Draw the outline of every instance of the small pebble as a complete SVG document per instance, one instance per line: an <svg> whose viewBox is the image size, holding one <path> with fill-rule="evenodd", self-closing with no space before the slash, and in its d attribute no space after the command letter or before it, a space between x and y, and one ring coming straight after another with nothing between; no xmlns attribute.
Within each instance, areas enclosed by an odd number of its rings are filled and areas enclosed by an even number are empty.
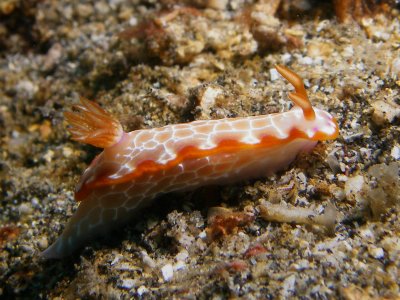
<svg viewBox="0 0 400 300"><path fill-rule="evenodd" d="M162 275L165 281L169 281L173 278L173 274L174 270L172 265L171 264L167 264L161 268Z"/></svg>
<svg viewBox="0 0 400 300"><path fill-rule="evenodd" d="M55 43L48 51L45 57L44 58L43 67L42 65L43 70L48 71L52 69L59 63L62 56L63 47L62 46L60 43Z"/></svg>
<svg viewBox="0 0 400 300"><path fill-rule="evenodd" d="M176 271L181 270L186 268L186 264L182 261L178 261L178 262L174 264L173 269Z"/></svg>
<svg viewBox="0 0 400 300"><path fill-rule="evenodd" d="M395 119L400 117L400 106L393 103L389 103L385 101L377 101L371 104L373 105L374 111L372 117L373 122L378 126L382 126L387 123L392 123Z"/></svg>
<svg viewBox="0 0 400 300"><path fill-rule="evenodd" d="M368 249L369 254L376 259L380 259L384 258L384 251L383 249L379 247L372 246Z"/></svg>
<svg viewBox="0 0 400 300"><path fill-rule="evenodd" d="M121 271L135 271L137 268L133 265L130 263L126 262L122 262L122 263L116 265L115 269Z"/></svg>
<svg viewBox="0 0 400 300"><path fill-rule="evenodd" d="M205 230L203 230L203 231L199 233L198 237L201 239L205 239L207 236L207 234Z"/></svg>
<svg viewBox="0 0 400 300"><path fill-rule="evenodd" d="M78 4L77 9L77 11L80 17L85 18L87 18L93 14L93 7L91 5L87 4Z"/></svg>
<svg viewBox="0 0 400 300"><path fill-rule="evenodd" d="M106 2L98 1L99 2L94 2L96 3L95 5L95 9L98 13L102 14L106 14L109 13L110 9L110 8L107 4Z"/></svg>
<svg viewBox="0 0 400 300"><path fill-rule="evenodd" d="M207 87L202 96L200 105L202 109L205 113L209 113L210 108L214 106L217 98L223 92L222 89L215 87L210 86L208 87Z"/></svg>
<svg viewBox="0 0 400 300"><path fill-rule="evenodd" d="M135 285L136 281L133 279L123 279L120 285L121 288L129 290L133 288Z"/></svg>
<svg viewBox="0 0 400 300"><path fill-rule="evenodd" d="M309 261L305 259L302 259L297 262L298 263L293 263L291 266L292 269L299 271L307 269L311 266L310 265Z"/></svg>
<svg viewBox="0 0 400 300"><path fill-rule="evenodd" d="M180 251L176 256L177 257L175 257L177 261L185 261L188 257L189 256L188 251L184 249L185 250Z"/></svg>
<svg viewBox="0 0 400 300"><path fill-rule="evenodd" d="M22 215L26 215L32 212L32 208L29 204L25 203L22 203L18 208L19 214Z"/></svg>
<svg viewBox="0 0 400 300"><path fill-rule="evenodd" d="M53 150L48 150L43 157L46 161L46 162L50 163L52 160L55 154Z"/></svg>
<svg viewBox="0 0 400 300"><path fill-rule="evenodd" d="M313 59L311 57L307 57L307 56L305 57L303 59L303 57L299 59L299 63L306 65L312 65L313 63Z"/></svg>
<svg viewBox="0 0 400 300"><path fill-rule="evenodd" d="M392 77L395 78L399 79L400 77L400 57L398 57L392 61L391 68Z"/></svg>
<svg viewBox="0 0 400 300"><path fill-rule="evenodd" d="M395 145L391 150L391 155L394 159L399 160L400 158L400 147L397 145Z"/></svg>
<svg viewBox="0 0 400 300"><path fill-rule="evenodd" d="M138 295L141 296L149 291L146 287L142 285L143 286L140 286L137 290Z"/></svg>
<svg viewBox="0 0 400 300"><path fill-rule="evenodd" d="M354 54L354 50L353 46L349 45L350 46L347 46L343 49L342 54L344 57L349 58L353 56Z"/></svg>
<svg viewBox="0 0 400 300"><path fill-rule="evenodd" d="M364 239L367 241L373 241L375 239L375 235L374 234L371 230L372 229L366 228L368 229L362 229L359 231L359 235Z"/></svg>
<svg viewBox="0 0 400 300"><path fill-rule="evenodd" d="M71 156L73 154L73 150L69 147L63 147L62 152L63 152L63 156L67 158Z"/></svg>
<svg viewBox="0 0 400 300"><path fill-rule="evenodd" d="M337 149L335 149L330 153L328 154L327 159L326 159L329 166L334 173L340 173L341 171L340 163L338 159L336 158L335 154L337 151Z"/></svg>
<svg viewBox="0 0 400 300"><path fill-rule="evenodd" d="M303 184L307 183L307 179L306 175L302 172L299 172L297 175L298 179L303 183L305 183Z"/></svg>
<svg viewBox="0 0 400 300"><path fill-rule="evenodd" d="M290 63L292 59L292 55L288 53L284 53L286 54L281 55L281 59L283 64L288 64Z"/></svg>
<svg viewBox="0 0 400 300"><path fill-rule="evenodd" d="M117 255L110 264L112 266L118 263L122 257L123 256Z"/></svg>
<svg viewBox="0 0 400 300"><path fill-rule="evenodd" d="M28 253L29 254L33 254L35 252L33 248L29 245L25 245L27 244L23 245L20 245L20 249L24 252Z"/></svg>
<svg viewBox="0 0 400 300"><path fill-rule="evenodd" d="M16 85L17 97L17 98L29 100L32 100L34 96L37 92L39 89L39 87L31 81L27 80L22 80Z"/></svg>
<svg viewBox="0 0 400 300"><path fill-rule="evenodd" d="M351 194L355 194L361 191L362 188L364 184L364 177L360 175L356 175L358 176L351 177L347 179L345 186L345 190L346 196Z"/></svg>
<svg viewBox="0 0 400 300"><path fill-rule="evenodd" d="M274 81L278 79L279 77L279 75L276 69L274 68L269 70L270 76L271 81Z"/></svg>
<svg viewBox="0 0 400 300"><path fill-rule="evenodd" d="M38 208L40 207L39 200L37 197L33 197L31 200L31 203L33 208Z"/></svg>
<svg viewBox="0 0 400 300"><path fill-rule="evenodd" d="M46 237L42 237L37 240L37 244L40 250L43 250L47 248L48 246L48 241Z"/></svg>
<svg viewBox="0 0 400 300"><path fill-rule="evenodd" d="M345 199L345 193L343 189L339 187L333 186L335 187L330 188L330 192L334 197L336 200L341 201Z"/></svg>
<svg viewBox="0 0 400 300"><path fill-rule="evenodd" d="M228 3L228 0L208 0L207 3L207 7L220 10L224 10L226 7Z"/></svg>
<svg viewBox="0 0 400 300"><path fill-rule="evenodd" d="M149 255L145 252L143 251L141 252L142 256L142 260L145 266L151 268L155 268L156 264L152 258L148 256Z"/></svg>
<svg viewBox="0 0 400 300"><path fill-rule="evenodd" d="M131 17L128 22L130 26L136 26L138 23L138 19L135 17Z"/></svg>

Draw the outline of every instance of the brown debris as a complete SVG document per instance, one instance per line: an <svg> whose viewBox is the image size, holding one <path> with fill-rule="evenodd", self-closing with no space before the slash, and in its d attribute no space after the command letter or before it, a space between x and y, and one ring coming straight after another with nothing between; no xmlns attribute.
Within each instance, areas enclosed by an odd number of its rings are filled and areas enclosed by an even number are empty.
<svg viewBox="0 0 400 300"><path fill-rule="evenodd" d="M271 204L263 201L262 205L258 206L261 216L264 220L269 221L300 224L319 225L324 226L327 230L332 231L334 230L337 214L336 208L331 204L326 207L323 214L319 214L312 210L307 208L297 207L292 207L284 206L280 204Z"/></svg>
<svg viewBox="0 0 400 300"><path fill-rule="evenodd" d="M30 48L39 46L44 39L44 38L34 25L36 21L37 7L41 1L32 1L10 0L2 0L0 3L0 53L5 50L16 53L30 49Z"/></svg>
<svg viewBox="0 0 400 300"><path fill-rule="evenodd" d="M19 228L15 226L11 225L7 226L5 226L0 228L0 246L2 246L5 242L16 239L18 236L20 232Z"/></svg>
<svg viewBox="0 0 400 300"><path fill-rule="evenodd" d="M229 273L237 273L245 271L248 267L248 265L245 261L239 260L235 260L230 262L224 263L222 263L215 268L214 271L215 274L219 275L224 278L229 278Z"/></svg>
<svg viewBox="0 0 400 300"><path fill-rule="evenodd" d="M375 299L384 300L399 300L400 296L394 297L378 297L373 296L373 294L371 290L371 287L365 287L363 288L359 286L353 285L355 284L350 284L349 286L341 288L341 292L343 299L348 300L371 300Z"/></svg>
<svg viewBox="0 0 400 300"><path fill-rule="evenodd" d="M221 10L225 9L229 1L230 0L160 0L159 2L165 7L172 7L180 5L183 6L189 6L187 5L193 6L197 8L209 8Z"/></svg>
<svg viewBox="0 0 400 300"><path fill-rule="evenodd" d="M257 244L247 249L244 255L245 258L249 258L263 254L267 252L268 250L260 244Z"/></svg>
<svg viewBox="0 0 400 300"><path fill-rule="evenodd" d="M132 56L137 56L136 59L143 60L151 58L157 58L169 65L175 62L184 63L188 58L181 57L181 60L175 51L174 37L169 34L166 29L168 27L168 23L172 22L179 17L186 18L194 18L202 15L198 9L191 7L179 7L174 9L165 11L158 12L156 16L144 20L135 26L127 28L119 34L119 37L124 40L130 40L135 38L144 44L144 49L135 51L133 52Z"/></svg>
<svg viewBox="0 0 400 300"><path fill-rule="evenodd" d="M302 47L303 45L301 38L290 33L290 30L282 30L284 24L275 16L280 6L282 6L281 0L265 1L259 1L259 2L244 9L236 18L237 21L246 25L249 29L258 44L258 49L260 52L271 51L276 51L286 46L289 49L297 49Z"/></svg>
<svg viewBox="0 0 400 300"><path fill-rule="evenodd" d="M400 207L400 179L399 175L400 169L400 162L393 162L388 165L384 164L376 164L368 169L368 184L363 185L361 194L365 199L371 211L372 218L377 220L392 207Z"/></svg>
<svg viewBox="0 0 400 300"><path fill-rule="evenodd" d="M334 0L334 6L335 12L337 17L340 22L345 23L355 20L359 21L365 17L370 17L378 13L383 12L388 12L393 1L364 0Z"/></svg>
<svg viewBox="0 0 400 300"><path fill-rule="evenodd" d="M127 39L136 38L149 40L154 39L165 33L163 27L167 26L167 23L172 21L180 15L197 16L201 15L200 11L195 8L191 7L179 7L172 10L167 10L158 12L156 17L146 19L137 25L132 27L127 28L119 34L119 38Z"/></svg>
<svg viewBox="0 0 400 300"><path fill-rule="evenodd" d="M331 195L330 187L328 183L325 181L315 179L311 178L310 180L310 184L314 186L316 190L317 193L324 196L328 196Z"/></svg>
<svg viewBox="0 0 400 300"><path fill-rule="evenodd" d="M35 124L31 125L28 129L29 132L33 132L38 131L42 140L47 140L52 133L52 130L50 121L46 120L41 124Z"/></svg>
<svg viewBox="0 0 400 300"><path fill-rule="evenodd" d="M220 207L209 208L208 221L209 225L206 230L208 239L212 241L224 236L235 233L239 227L242 227L248 224L254 220L254 216L241 212L233 212L228 209Z"/></svg>

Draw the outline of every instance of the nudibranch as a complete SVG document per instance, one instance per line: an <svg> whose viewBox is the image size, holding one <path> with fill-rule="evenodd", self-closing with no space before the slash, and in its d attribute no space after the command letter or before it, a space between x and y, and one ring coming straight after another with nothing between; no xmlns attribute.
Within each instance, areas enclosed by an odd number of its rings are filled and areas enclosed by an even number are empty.
<svg viewBox="0 0 400 300"><path fill-rule="evenodd" d="M46 258L59 258L69 255L91 238L105 234L113 227L134 217L141 208L149 204L153 199L162 194L177 191L192 190L205 185L219 185L257 177L268 176L288 166L295 158L299 152L311 150L320 141L335 139L338 135L338 126L336 120L328 112L312 107L307 95L302 79L296 74L283 66L276 66L277 71L295 87L295 91L288 95L295 105L292 109L286 112L259 116L213 120L202 120L184 124L169 125L165 127L124 132L120 122L94 102L82 99L81 104L75 106L75 112L66 112L65 117L69 124L69 130L74 140L105 149L92 162L86 170L76 188L75 199L80 202L77 210L58 239L41 255Z"/></svg>

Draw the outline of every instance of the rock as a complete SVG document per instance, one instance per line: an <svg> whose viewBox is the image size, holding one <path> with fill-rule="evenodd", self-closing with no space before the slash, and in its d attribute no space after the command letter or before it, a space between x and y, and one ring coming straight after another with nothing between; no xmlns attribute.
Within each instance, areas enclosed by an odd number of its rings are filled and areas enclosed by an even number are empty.
<svg viewBox="0 0 400 300"><path fill-rule="evenodd" d="M228 0L208 0L207 5L207 7L216 9L220 10L224 10L226 7L228 3Z"/></svg>
<svg viewBox="0 0 400 300"><path fill-rule="evenodd" d="M45 250L48 246L48 241L46 237L42 237L38 239L37 244L40 250Z"/></svg>
<svg viewBox="0 0 400 300"><path fill-rule="evenodd" d="M31 213L32 212L32 208L29 204L25 203L22 203L18 208L19 214L22 215L27 215Z"/></svg>
<svg viewBox="0 0 400 300"><path fill-rule="evenodd" d="M384 252L382 248L373 246L374 245L371 245L368 250L369 254L373 257L377 259L381 259L384 258Z"/></svg>
<svg viewBox="0 0 400 300"><path fill-rule="evenodd" d="M377 125L381 126L387 123L392 123L395 119L400 117L400 106L394 103L393 103L380 100L373 103L372 104L374 111L372 117L373 122Z"/></svg>
<svg viewBox="0 0 400 300"><path fill-rule="evenodd" d="M391 151L391 155L394 159L399 160L400 158L400 147L397 145L393 146L393 147Z"/></svg>
<svg viewBox="0 0 400 300"><path fill-rule="evenodd" d="M216 86L208 86L204 91L201 97L200 102L200 106L202 110L206 115L210 115L210 109L214 106L216 101L219 96L223 94L223 90L220 87Z"/></svg>
<svg viewBox="0 0 400 300"><path fill-rule="evenodd" d="M348 179L345 184L345 192L346 196L350 196L349 195L358 193L361 191L364 184L364 177L360 175L359 175L352 177L348 178Z"/></svg>
<svg viewBox="0 0 400 300"><path fill-rule="evenodd" d="M172 265L171 264L167 264L161 268L161 272L163 277L165 281L170 281L173 277L174 270Z"/></svg>
<svg viewBox="0 0 400 300"><path fill-rule="evenodd" d="M131 289L135 286L136 282L134 279L128 278L129 279L124 279L122 280L120 285L119 286L124 289L130 290Z"/></svg>

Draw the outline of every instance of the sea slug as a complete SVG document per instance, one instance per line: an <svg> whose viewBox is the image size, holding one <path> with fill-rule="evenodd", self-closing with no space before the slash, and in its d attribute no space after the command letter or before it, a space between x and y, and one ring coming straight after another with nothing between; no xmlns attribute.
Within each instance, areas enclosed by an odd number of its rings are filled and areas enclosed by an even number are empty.
<svg viewBox="0 0 400 300"><path fill-rule="evenodd" d="M75 190L75 199L80 202L76 212L72 217L61 235L41 256L48 258L60 258L68 255L94 237L107 234L111 228L136 216L142 207L149 205L153 199L161 194L175 191L192 190L202 186L226 184L246 179L270 175L288 166L295 158L299 152L311 150L319 141L334 139L338 136L338 126L336 121L328 112L312 107L301 79L297 74L282 66L276 66L277 71L295 87L295 92L289 93L289 97L295 104L294 108L287 112L260 116L214 120L204 120L183 124L170 125L159 128L139 130L127 133L123 131L121 123L94 102L83 99L80 105L75 106L76 112L66 112L65 116L70 126L69 130L74 140L104 148L103 152L96 157L85 171Z"/></svg>

